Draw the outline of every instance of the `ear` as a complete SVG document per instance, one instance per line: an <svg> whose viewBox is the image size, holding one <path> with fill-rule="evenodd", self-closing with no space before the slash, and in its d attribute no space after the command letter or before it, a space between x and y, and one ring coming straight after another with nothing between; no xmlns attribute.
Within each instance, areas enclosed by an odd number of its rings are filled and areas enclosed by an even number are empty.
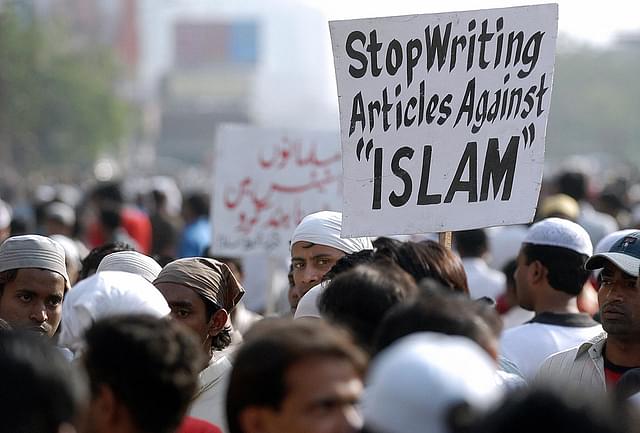
<svg viewBox="0 0 640 433"><path fill-rule="evenodd" d="M118 416L117 400L110 387L106 385L102 384L91 400L88 412L88 423L95 426L99 426L108 430L112 426L113 426Z"/></svg>
<svg viewBox="0 0 640 433"><path fill-rule="evenodd" d="M267 408L256 406L249 406L241 411L238 417L238 421L242 432L247 433L271 433L270 425L271 411Z"/></svg>
<svg viewBox="0 0 640 433"><path fill-rule="evenodd" d="M209 321L209 325L208 332L210 336L214 336L219 334L223 330L229 319L229 313L224 309L220 309L214 313Z"/></svg>
<svg viewBox="0 0 640 433"><path fill-rule="evenodd" d="M539 260L536 260L531 263L530 268L530 276L533 282L537 283L546 282L548 270Z"/></svg>

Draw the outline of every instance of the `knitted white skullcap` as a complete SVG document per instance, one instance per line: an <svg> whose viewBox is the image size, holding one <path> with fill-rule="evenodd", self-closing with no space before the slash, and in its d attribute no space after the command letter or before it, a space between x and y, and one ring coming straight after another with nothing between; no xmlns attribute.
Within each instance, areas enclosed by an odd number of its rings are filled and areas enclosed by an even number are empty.
<svg viewBox="0 0 640 433"><path fill-rule="evenodd" d="M121 251L112 253L104 257L97 268L97 272L106 271L118 271L136 274L141 276L149 282L153 282L163 268L152 258L143 254L133 251Z"/></svg>
<svg viewBox="0 0 640 433"><path fill-rule="evenodd" d="M575 252L589 256L593 255L593 246L589 236L585 229L581 226L568 220L559 218L546 218L532 225L529 229L523 243L566 248Z"/></svg>
<svg viewBox="0 0 640 433"><path fill-rule="evenodd" d="M64 248L56 241L48 237L37 235L22 235L8 238L0 246L0 272L16 269L31 268L36 268L48 270L58 273L63 276L68 287L70 285L66 269Z"/></svg>

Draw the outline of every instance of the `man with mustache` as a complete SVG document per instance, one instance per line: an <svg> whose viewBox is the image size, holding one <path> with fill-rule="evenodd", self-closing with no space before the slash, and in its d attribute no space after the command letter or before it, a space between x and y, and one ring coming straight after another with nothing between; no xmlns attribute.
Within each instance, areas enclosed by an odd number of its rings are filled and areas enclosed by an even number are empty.
<svg viewBox="0 0 640 433"><path fill-rule="evenodd" d="M559 384L589 388L601 391L614 388L619 379L626 371L640 367L640 287L637 283L640 264L640 231L636 231L619 239L607 252L593 255L585 264L586 269L593 270L602 269L599 278L599 290L598 295L602 325L606 333L601 334L573 349L553 355L545 361L538 374L540 380L553 381Z"/></svg>
<svg viewBox="0 0 640 433"><path fill-rule="evenodd" d="M319 284L324 276L341 257L360 251L374 249L369 237L347 238L341 238L342 214L338 212L328 211L322 211L307 215L299 224L294 231L291 241L291 257L293 285L289 300L292 311L296 309L299 301L311 288Z"/></svg>
<svg viewBox="0 0 640 433"><path fill-rule="evenodd" d="M576 223L560 218L545 218L530 227L520 249L514 274L517 301L522 308L535 312L535 316L527 323L508 329L502 334L501 343L502 355L517 366L525 380L529 382L533 380L539 368L549 355L572 348L594 337L602 332L602 327L587 314L579 312L577 299L590 274L584 267L586 261L593 253L592 243L586 230Z"/></svg>
<svg viewBox="0 0 640 433"><path fill-rule="evenodd" d="M69 287L69 279L65 265L65 255L63 247L51 238L35 235L25 235L8 238L0 247L0 317L9 323L13 329L24 329L52 338L60 324L63 298Z"/></svg>

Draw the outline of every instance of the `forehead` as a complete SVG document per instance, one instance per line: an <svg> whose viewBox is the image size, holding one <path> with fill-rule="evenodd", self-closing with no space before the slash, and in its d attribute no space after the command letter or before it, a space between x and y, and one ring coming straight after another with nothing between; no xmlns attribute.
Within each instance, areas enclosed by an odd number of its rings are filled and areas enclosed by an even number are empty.
<svg viewBox="0 0 640 433"><path fill-rule="evenodd" d="M320 244L314 244L304 241L300 241L292 244L291 254L292 258L308 258L323 255L339 258L345 255L345 252L336 248Z"/></svg>
<svg viewBox="0 0 640 433"><path fill-rule="evenodd" d="M45 296L55 294L63 294L65 286L65 281L64 277L56 272L48 270L36 268L22 268L17 270L16 278L11 282L7 283L4 287L13 288L17 290L23 289L35 292Z"/></svg>
<svg viewBox="0 0 640 433"><path fill-rule="evenodd" d="M635 279L637 278L625 272L620 268L610 261L607 260L604 264L602 271L602 273L609 276L613 276L617 274L622 278L629 279Z"/></svg>
<svg viewBox="0 0 640 433"><path fill-rule="evenodd" d="M316 397L325 393L341 392L339 390L344 390L345 384L356 382L361 383L361 378L352 363L345 359L334 357L318 356L320 357L311 357L300 360L289 366L286 372L286 381L289 392L288 397L304 399L305 397L310 398Z"/></svg>
<svg viewBox="0 0 640 433"><path fill-rule="evenodd" d="M176 303L189 303L195 306L201 305L204 309L204 302L198 294L191 288L178 283L166 282L162 282L155 285L165 298L169 304Z"/></svg>

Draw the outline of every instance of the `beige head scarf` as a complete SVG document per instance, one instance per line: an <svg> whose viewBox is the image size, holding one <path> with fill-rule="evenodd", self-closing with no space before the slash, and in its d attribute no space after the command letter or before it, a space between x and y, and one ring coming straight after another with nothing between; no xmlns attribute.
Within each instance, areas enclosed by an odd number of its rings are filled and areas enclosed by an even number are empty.
<svg viewBox="0 0 640 433"><path fill-rule="evenodd" d="M172 262L165 266L154 281L154 285L161 283L171 283L183 285L192 289L207 301L211 302L230 312L240 300L245 291L226 264L210 258L195 257L180 259Z"/></svg>

